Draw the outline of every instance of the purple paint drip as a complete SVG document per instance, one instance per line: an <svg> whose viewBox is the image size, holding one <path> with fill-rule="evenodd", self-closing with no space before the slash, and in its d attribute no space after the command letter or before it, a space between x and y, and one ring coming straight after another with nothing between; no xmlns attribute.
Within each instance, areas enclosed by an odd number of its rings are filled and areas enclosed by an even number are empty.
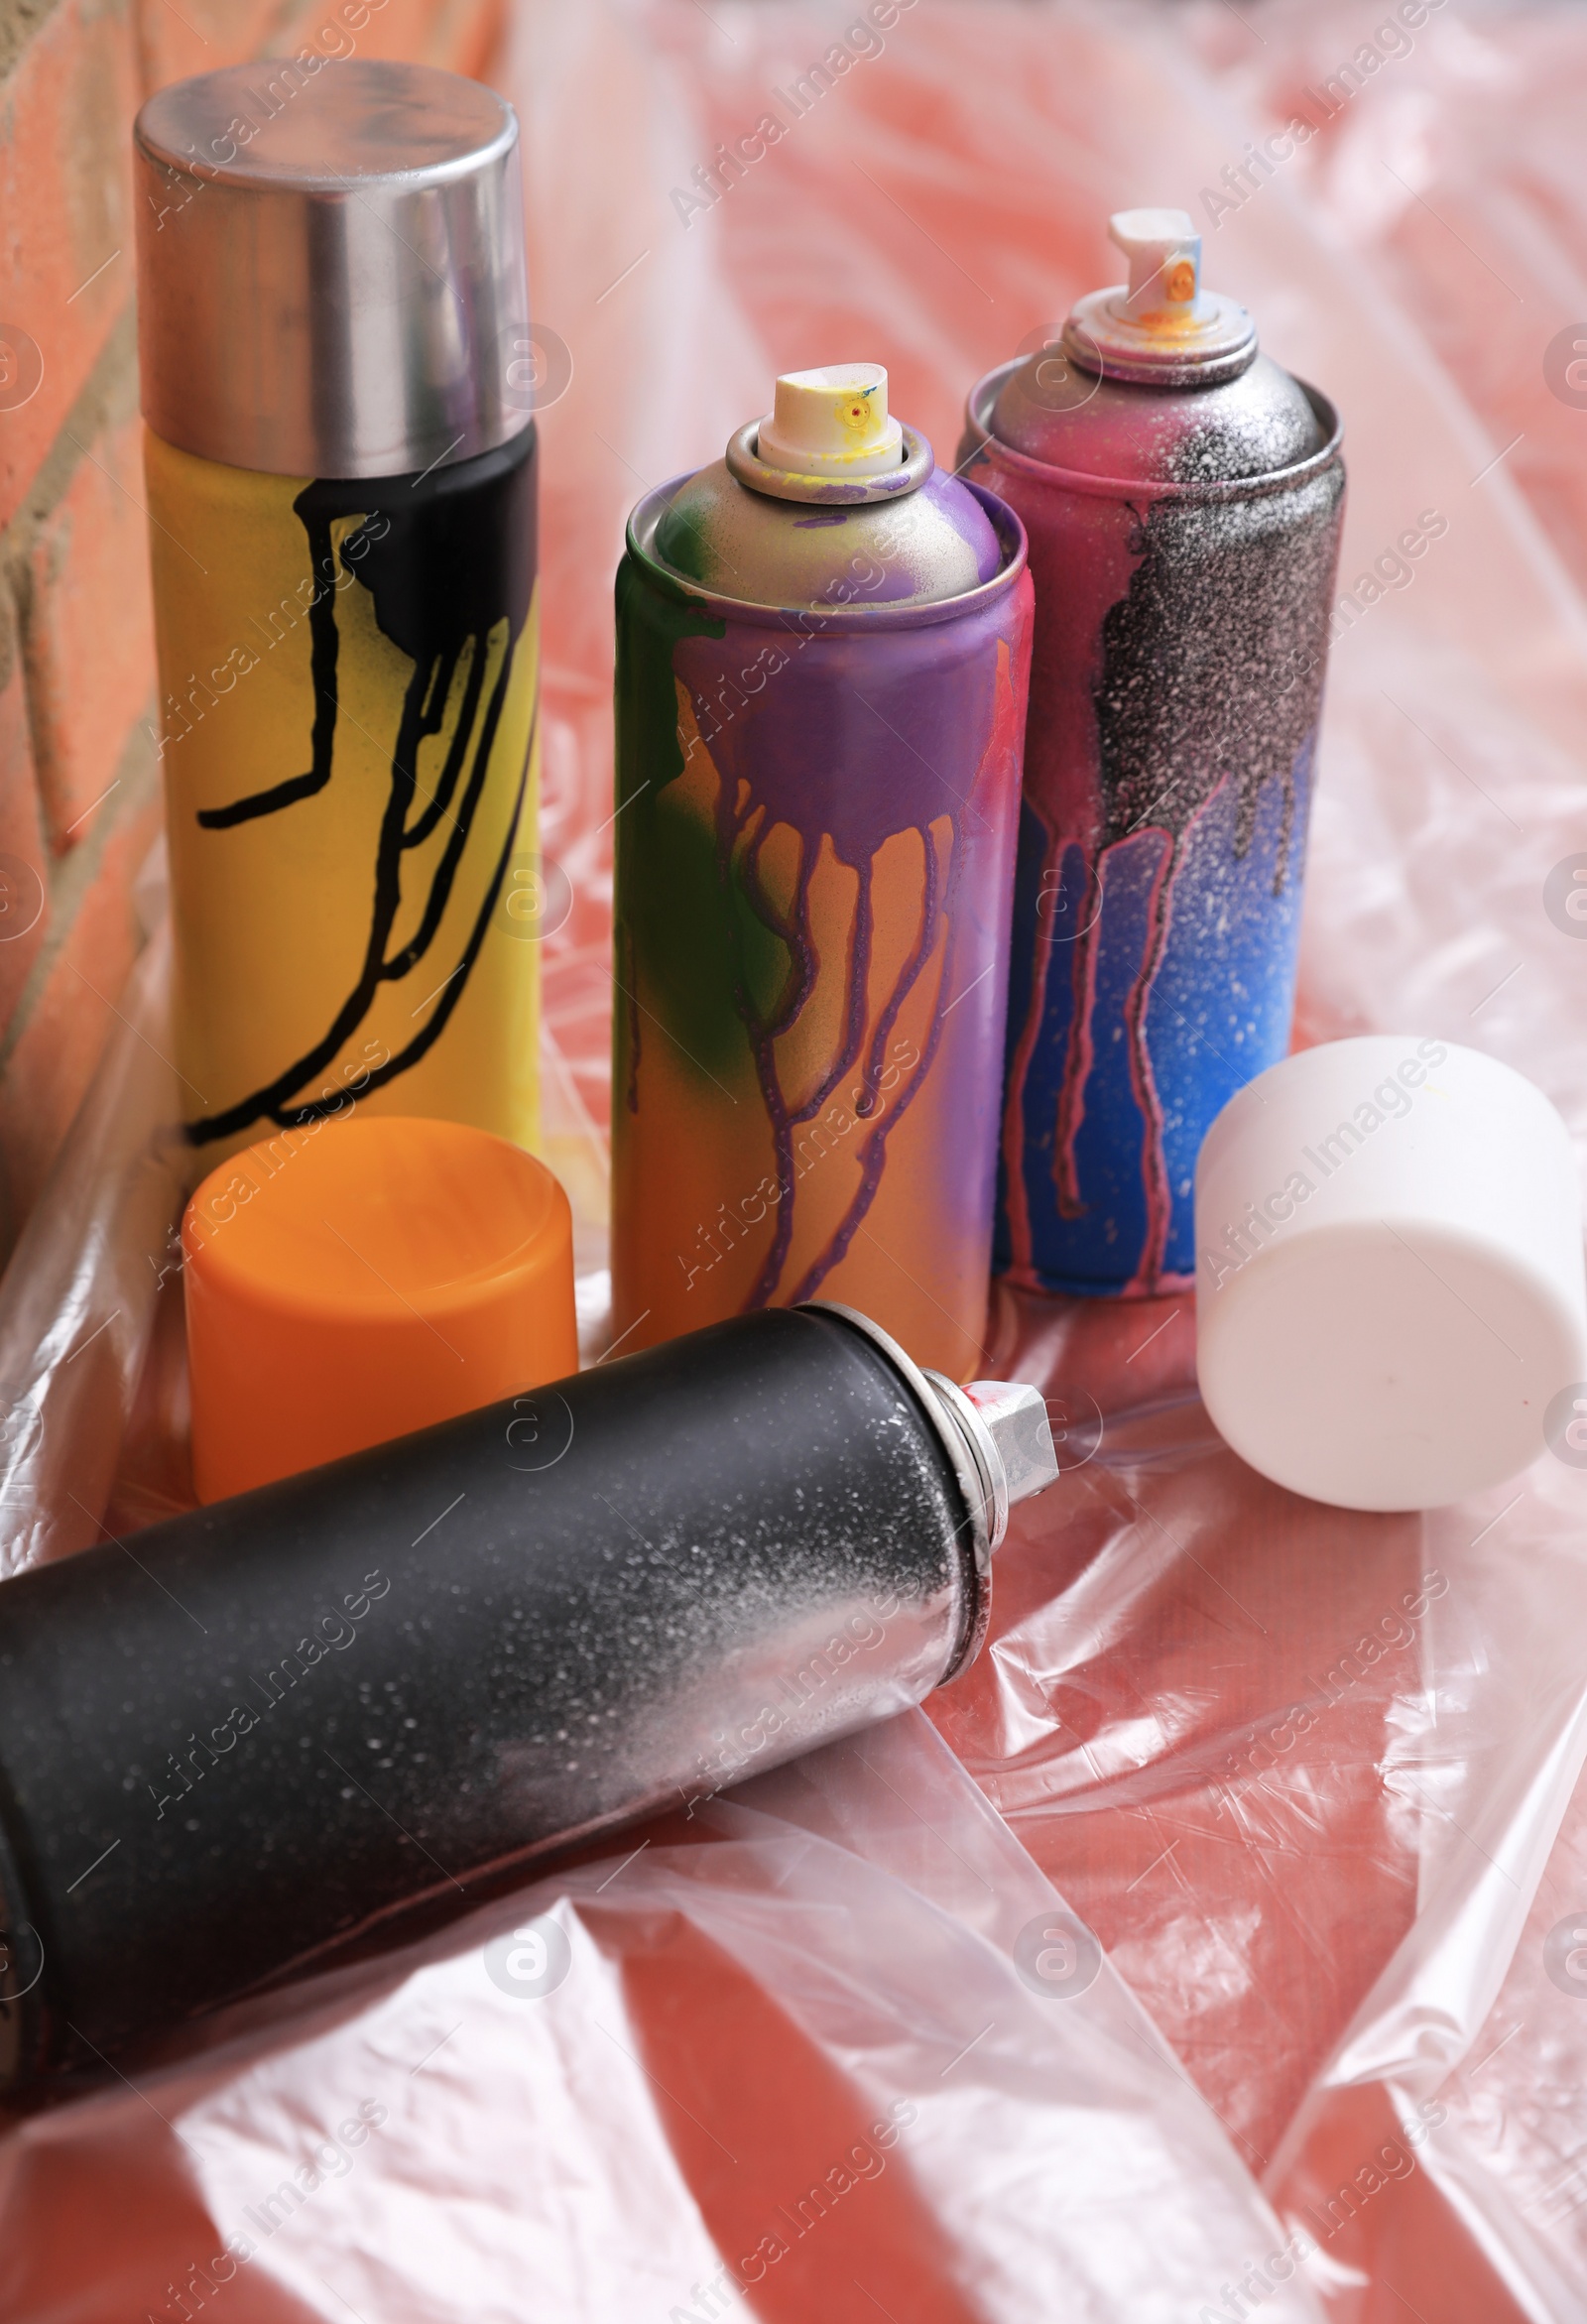
<svg viewBox="0 0 1587 2324"><path fill-rule="evenodd" d="M734 1001L750 1041L781 1183L792 1188L795 1133L818 1115L857 1062L864 1033L874 922L873 864L886 841L903 831L918 834L925 861L924 893L914 943L881 1012L867 1054L864 1089L874 1090L891 1033L932 954L958 887L965 818L982 818L940 765L975 769L994 726L993 664L981 653L951 704L919 684L923 665L938 667L952 633L938 627L890 639L889 670L880 671L869 640L822 638L815 668L793 659L771 678L752 708L711 733L708 746L718 771L717 847L724 882L736 860L744 898L763 924L790 948L791 970L777 1007L761 1019L739 960ZM819 964L809 922L808 896L823 837L860 882L843 995L844 1038L836 1058L804 1103L791 1108L778 1078L774 1044L796 1026L815 988ZM923 1086L940 1043L943 1016L937 1007L922 1056L862 1149L862 1182L833 1237L790 1296L808 1298L847 1251L880 1187L888 1136ZM791 917L778 913L757 876L764 839L780 824L796 832L800 853L797 899ZM675 650L675 667L693 693L706 732L721 661L719 641L689 638ZM793 1239L794 1202L784 1198L770 1252L745 1305L759 1307L772 1299ZM985 1124L957 1119L941 1162L944 1171L973 1173L972 1150L984 1141ZM953 831L944 897L932 826L946 817ZM952 943L944 954L938 1000L948 990ZM847 780L821 782L822 769L847 769ZM745 848L746 834L760 815L759 835Z"/></svg>

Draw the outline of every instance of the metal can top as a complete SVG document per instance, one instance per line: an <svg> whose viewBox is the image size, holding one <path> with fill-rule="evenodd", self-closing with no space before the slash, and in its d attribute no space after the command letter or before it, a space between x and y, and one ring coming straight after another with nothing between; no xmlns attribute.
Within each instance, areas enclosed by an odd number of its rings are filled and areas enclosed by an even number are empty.
<svg viewBox="0 0 1587 2324"><path fill-rule="evenodd" d="M296 476L346 478L400 475L465 459L503 443L529 424L529 329L517 117L509 103L480 83L435 68L379 61L320 61L308 56L217 70L171 85L146 101L135 125L143 412L154 432L181 449L239 467Z"/></svg>
<svg viewBox="0 0 1587 2324"><path fill-rule="evenodd" d="M1301 472L1338 454L1339 422L1327 400L1267 358L1260 356L1237 377L1195 390L1115 380L1085 372L1071 360L1066 346L1055 341L1027 358L1001 366L973 389L968 411L972 430L1050 469L1096 479L1099 486L1151 484L1189 496L1298 481Z"/></svg>
<svg viewBox="0 0 1587 2324"><path fill-rule="evenodd" d="M1276 483L1336 449L1337 419L1321 398L1258 351L1256 329L1245 307L1200 286L1201 241L1183 211L1146 209L1115 213L1108 232L1130 260L1130 282L1082 297L1059 329L1023 343L1028 360L1002 367L971 394L971 428L1045 466L1103 480L1158 484L1192 493L1247 482Z"/></svg>
<svg viewBox="0 0 1587 2324"><path fill-rule="evenodd" d="M777 381L777 412L736 431L723 458L640 502L630 526L629 549L678 581L739 607L817 613L836 623L918 619L932 605L956 611L1009 577L1011 564L1023 564L1023 536L1011 543L974 489L938 471L927 439L887 415L887 371L869 363L786 374ZM826 431L835 435L833 449L820 448Z"/></svg>

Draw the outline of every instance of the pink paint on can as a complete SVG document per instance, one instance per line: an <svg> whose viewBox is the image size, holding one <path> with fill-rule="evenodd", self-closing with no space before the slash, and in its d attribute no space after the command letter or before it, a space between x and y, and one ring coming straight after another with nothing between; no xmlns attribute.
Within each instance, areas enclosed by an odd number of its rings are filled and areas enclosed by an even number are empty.
<svg viewBox="0 0 1587 2324"><path fill-rule="evenodd" d="M1014 506L1026 525L1037 604L1011 981L996 1265L1031 1287L1119 1295L1180 1288L1191 1279L1193 1170L1200 1138L1229 1095L1287 1048L1309 795L1344 486L1337 418L1327 400L1260 354L1249 314L1199 289L1199 242L1183 212L1138 210L1114 219L1114 238L1131 255L1131 283L1083 300L1049 342L987 375L971 394L960 468Z"/></svg>

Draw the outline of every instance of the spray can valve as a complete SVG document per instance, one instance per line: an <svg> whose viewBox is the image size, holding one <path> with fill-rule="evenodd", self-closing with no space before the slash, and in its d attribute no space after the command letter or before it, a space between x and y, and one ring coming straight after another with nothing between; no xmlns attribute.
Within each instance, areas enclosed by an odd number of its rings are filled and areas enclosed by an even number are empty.
<svg viewBox="0 0 1587 2324"><path fill-rule="evenodd" d="M1060 1472L1044 1399L1037 1387L1019 1382L979 1381L960 1387L929 1368L919 1376L927 1385L950 1434L956 1433L969 1464L961 1470L961 1482L975 1485L968 1498L979 1496L978 1518L989 1555L1003 1540L1012 1507L1037 1496L1056 1481Z"/></svg>
<svg viewBox="0 0 1587 2324"><path fill-rule="evenodd" d="M859 479L897 470L905 456L903 428L888 411L888 372L875 363L849 363L781 374L776 381L774 411L758 425L759 459L773 468L812 476Z"/></svg>
<svg viewBox="0 0 1587 2324"><path fill-rule="evenodd" d="M1037 1387L1018 1382L974 1381L965 1386L964 1395L985 1422L1004 1472L1011 1508L1039 1494L1058 1479L1059 1469L1044 1398Z"/></svg>
<svg viewBox="0 0 1587 2324"><path fill-rule="evenodd" d="M1195 231L1189 214L1181 209L1145 207L1117 212L1109 218L1108 237L1129 259L1130 271L1125 309L1139 323L1181 321L1195 312L1199 289L1201 238Z"/></svg>
<svg viewBox="0 0 1587 2324"><path fill-rule="evenodd" d="M1064 323L1063 348L1082 370L1120 380L1163 386L1209 386L1239 376L1257 357L1257 336L1250 313L1234 299L1201 290L1201 240L1186 210L1163 207L1144 207L1112 213L1108 237L1129 259L1129 283L1093 292L1079 301Z"/></svg>

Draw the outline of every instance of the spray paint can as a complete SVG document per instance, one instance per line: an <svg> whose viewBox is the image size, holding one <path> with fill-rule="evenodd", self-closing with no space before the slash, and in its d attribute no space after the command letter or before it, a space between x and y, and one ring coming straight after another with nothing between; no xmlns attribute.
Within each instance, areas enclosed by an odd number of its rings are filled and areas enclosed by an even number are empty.
<svg viewBox="0 0 1587 2324"><path fill-rule="evenodd" d="M780 378L775 414L737 432L724 460L650 494L634 511L618 581L613 1189L613 1331L643 1345L727 1315L828 1294L862 1308L955 1379L975 1368L986 1313L1014 851L1032 615L1022 527L994 497L936 472L929 444L887 414L885 370L858 364Z"/></svg>
<svg viewBox="0 0 1587 2324"><path fill-rule="evenodd" d="M1131 283L1081 300L1055 342L987 374L970 396L963 456L1026 522L1038 606L1016 904L996 1266L1027 1286L1098 1295L1186 1288L1193 1279L1193 1175L1200 1139L1230 1094L1287 1050L1309 804L1344 486L1338 420L1327 400L1260 354L1248 311L1199 288L1200 243L1185 212L1145 210L1116 215L1109 232L1131 258Z"/></svg>
<svg viewBox="0 0 1587 2324"><path fill-rule="evenodd" d="M213 1150L324 1118L356 1101L397 1113L451 1117L526 1143L534 1132L537 1030L536 862L536 429L533 422L517 122L510 105L480 84L426 67L359 60L329 63L306 53L178 82L147 101L138 118L140 355L176 946L176 1049L192 1139Z"/></svg>
<svg viewBox="0 0 1587 2324"><path fill-rule="evenodd" d="M989 1383L963 1391L921 1372L876 1327L840 1308L806 1308L743 1318L152 1529L12 1580L0 1594L0 2085L116 2053L144 2035L414 1925L412 1914L464 1906L545 1851L668 1804L689 1810L730 1783L914 1703L974 1656L987 1624L991 1555L1010 1508L1057 1474L1043 1404L1037 1390Z"/></svg>

